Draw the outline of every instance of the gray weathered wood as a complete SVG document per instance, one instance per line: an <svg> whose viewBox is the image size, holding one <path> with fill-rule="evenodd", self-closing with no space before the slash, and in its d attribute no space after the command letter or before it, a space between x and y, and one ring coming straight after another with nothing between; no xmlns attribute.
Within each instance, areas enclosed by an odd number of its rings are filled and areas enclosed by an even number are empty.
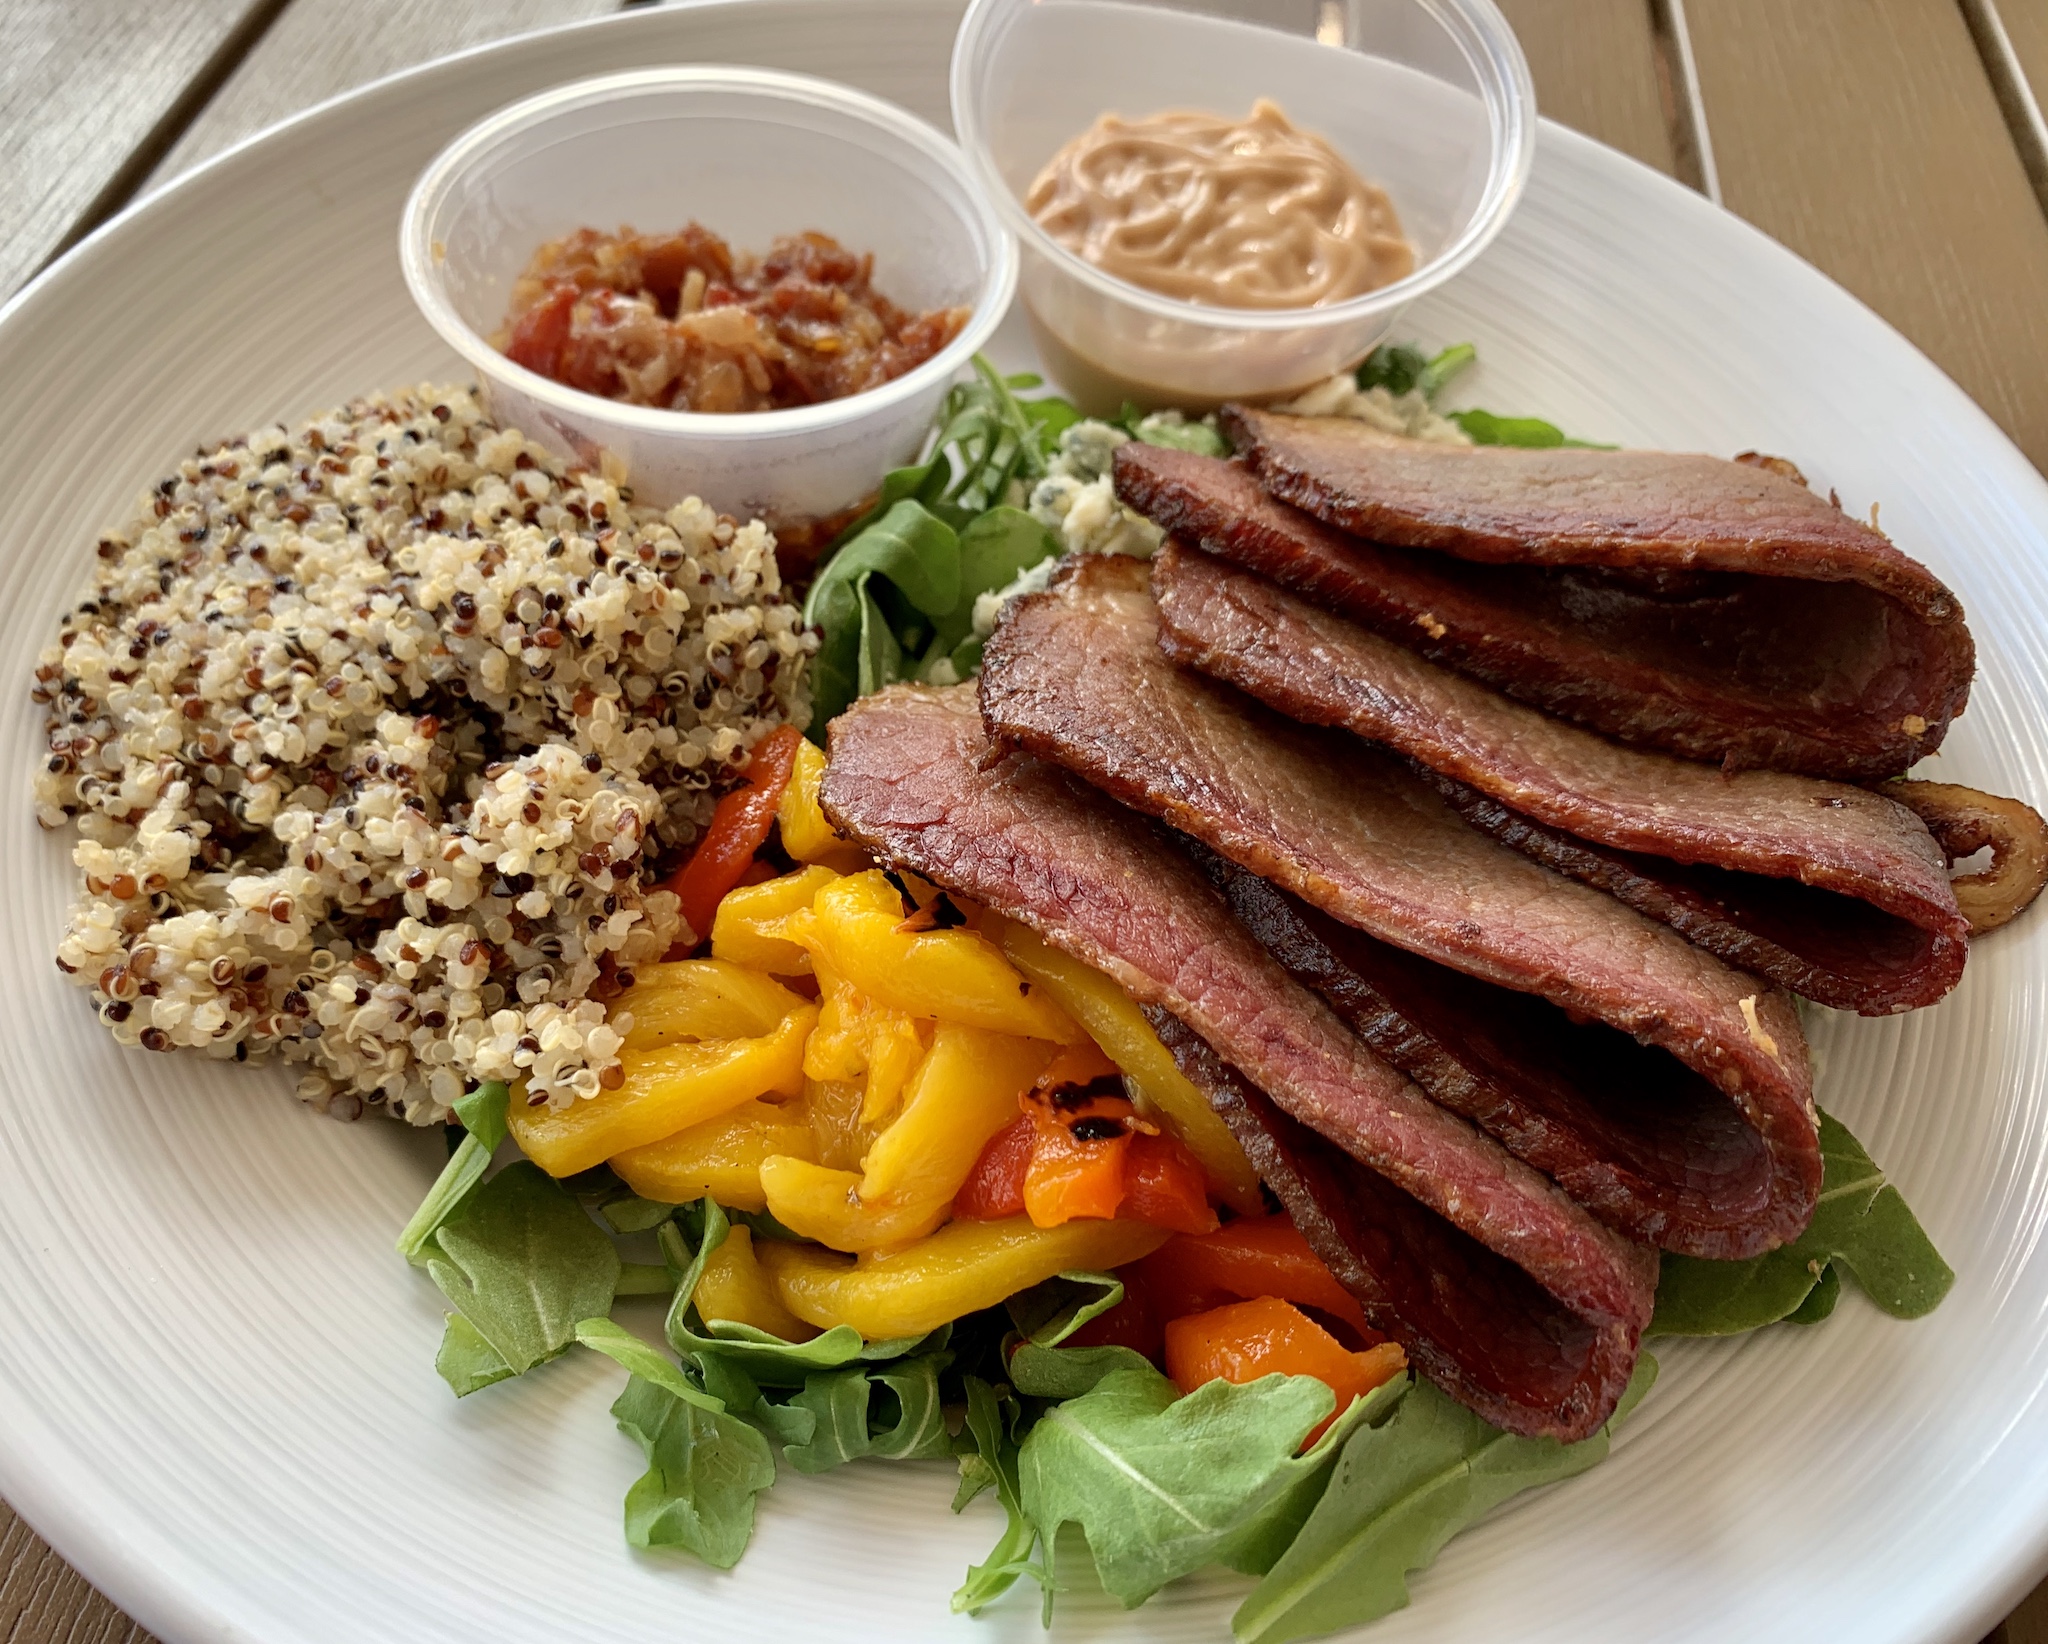
<svg viewBox="0 0 2048 1644"><path fill-rule="evenodd" d="M363 83L465 48L545 26L592 17L619 9L619 0L294 0L277 23L267 32L152 173L148 186L157 186L255 132Z"/></svg>
<svg viewBox="0 0 2048 1644"><path fill-rule="evenodd" d="M39 267L118 178L224 47L232 50L240 28L275 8L266 0L7 0L0 7L0 178L0 296L11 292Z"/></svg>

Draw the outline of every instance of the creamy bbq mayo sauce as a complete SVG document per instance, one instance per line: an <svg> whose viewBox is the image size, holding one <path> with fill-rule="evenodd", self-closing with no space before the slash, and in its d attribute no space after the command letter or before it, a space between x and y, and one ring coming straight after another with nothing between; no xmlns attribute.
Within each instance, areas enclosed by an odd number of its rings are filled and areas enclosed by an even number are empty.
<svg viewBox="0 0 2048 1644"><path fill-rule="evenodd" d="M1155 293L1220 307L1271 309L1320 306L1340 302L1391 283L1412 272L1416 258L1386 192L1359 176L1323 139L1295 128L1277 105L1261 98L1242 121L1192 111L1167 111L1132 121L1108 114L1063 147L1037 176L1026 196L1026 208L1051 237L1105 272Z"/></svg>

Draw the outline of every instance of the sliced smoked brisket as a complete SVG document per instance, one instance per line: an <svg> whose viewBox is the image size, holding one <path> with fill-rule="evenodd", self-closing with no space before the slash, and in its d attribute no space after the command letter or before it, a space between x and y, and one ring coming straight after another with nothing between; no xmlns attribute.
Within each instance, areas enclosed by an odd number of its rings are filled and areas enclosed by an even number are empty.
<svg viewBox="0 0 2048 1644"><path fill-rule="evenodd" d="M1160 819L1324 912L1385 942L1500 989L1533 996L1665 1051L1666 1078L1643 1094L1645 1102L1696 1102L1695 1077L1724 1094L1769 1157L1760 1194L1745 1188L1703 1220L1646 1201L1631 1212L1631 1227L1658 1226L1666 1247L1725 1259L1773 1248L1803 1231L1815 1202L1821 1170L1805 1043L1788 998L1607 896L1559 875L1471 828L1404 762L1355 738L1286 720L1229 687L1172 666L1161 653L1145 564L1093 555L1064 565L1048 592L1012 603L985 652L980 705L991 738L1067 767L1117 799Z"/></svg>
<svg viewBox="0 0 2048 1644"><path fill-rule="evenodd" d="M1590 1433L1611 1410L1634 1365L1638 1344L1623 1330L1567 1315L1527 1274L1404 1195L1280 1109L1173 1015L1154 1005L1145 1012L1189 1080L1205 1093L1316 1253L1360 1301L1373 1325L1400 1340L1418 1370L1491 1422L1524 1432L1531 1402L1555 1412L1557 1437Z"/></svg>
<svg viewBox="0 0 2048 1644"><path fill-rule="evenodd" d="M1514 701L1227 561L1170 541L1153 564L1162 646L1168 658L1238 686L1294 720L1344 727L1437 773L1436 787L1468 821L1559 871L1604 890L1730 961L1830 1007L1881 1015L1934 1003L1955 985L1966 961L1968 928L1949 883L1944 854L1918 816L1893 800L1851 785L1766 770L1733 773L1614 742Z"/></svg>
<svg viewBox="0 0 2048 1644"><path fill-rule="evenodd" d="M1516 1431L1575 1439L1604 1421L1624 1383L1655 1293L1656 1253L1617 1235L1493 1140L1430 1101L1412 1082L1379 1059L1233 919L1221 896L1192 862L1152 825L1052 765L991 749L982 732L973 687L895 687L861 700L833 722L821 803L838 828L868 848L1036 929L1061 949L1108 973L1139 1001L1169 1010L1286 1111L1386 1184L1390 1210L1349 1276L1362 1301L1425 1366L1442 1366L1450 1390L1489 1389L1485 1413ZM1468 1333L1439 1341L1400 1309L1408 1275L1427 1274L1439 1247L1485 1252L1475 1268L1516 1292L1532 1331L1551 1340L1568 1373L1521 1376L1515 1318L1489 1326L1484 1295L1473 1301Z"/></svg>
<svg viewBox="0 0 2048 1644"><path fill-rule="evenodd" d="M1353 421L1227 412L1244 461L1234 463L1128 442L1115 458L1117 495L1165 527L1508 694L1622 740L1733 768L1761 766L1859 782L1898 774L1936 747L1966 701L1975 655L1958 601L1923 567L1781 474L1748 465L1666 453L1447 447L1390 438Z"/></svg>

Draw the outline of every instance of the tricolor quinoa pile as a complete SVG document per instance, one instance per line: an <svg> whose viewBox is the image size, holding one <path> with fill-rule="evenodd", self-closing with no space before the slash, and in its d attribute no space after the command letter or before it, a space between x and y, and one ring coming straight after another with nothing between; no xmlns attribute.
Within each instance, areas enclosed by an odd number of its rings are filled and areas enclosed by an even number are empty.
<svg viewBox="0 0 2048 1644"><path fill-rule="evenodd" d="M276 428L189 459L145 497L135 522L100 539L93 585L39 661L33 695L48 706L48 756L35 781L39 820L53 829L76 817L82 892L56 956L121 1043L243 1059L275 1051L307 1066L300 1096L344 1118L371 1104L426 1124L478 1080L525 1078L530 1099L566 1103L618 1081L619 1033L602 1006L682 933L676 897L654 887L656 859L691 841L763 732L809 716L804 662L815 643L782 595L770 534L690 501L662 514L488 421L469 393L427 390L360 401L294 429Z"/></svg>

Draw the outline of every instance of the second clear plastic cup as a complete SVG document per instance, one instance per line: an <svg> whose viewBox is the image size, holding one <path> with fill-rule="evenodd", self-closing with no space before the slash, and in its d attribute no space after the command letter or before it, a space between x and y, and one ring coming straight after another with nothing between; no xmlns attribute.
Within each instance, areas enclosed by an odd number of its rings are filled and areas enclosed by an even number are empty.
<svg viewBox="0 0 2048 1644"><path fill-rule="evenodd" d="M970 163L1021 246L1020 289L1047 366L1088 410L1110 412L1123 402L1201 410L1229 399L1281 398L1354 364L1384 337L1406 305L1462 270L1502 228L1521 193L1533 152L1536 104L1526 64L1506 22L1489 0L1304 0L1294 29L1268 23L1278 8L1256 1L972 0L956 42L950 82L955 126ZM1318 308L1270 311L1206 307L1153 293L1107 275L1043 233L1022 205L1034 176L1062 145L1109 111L1133 118L1173 108L1242 116L1260 96L1277 102L1297 126L1326 138L1364 176L1387 188L1418 256L1411 276L1360 297Z"/></svg>

